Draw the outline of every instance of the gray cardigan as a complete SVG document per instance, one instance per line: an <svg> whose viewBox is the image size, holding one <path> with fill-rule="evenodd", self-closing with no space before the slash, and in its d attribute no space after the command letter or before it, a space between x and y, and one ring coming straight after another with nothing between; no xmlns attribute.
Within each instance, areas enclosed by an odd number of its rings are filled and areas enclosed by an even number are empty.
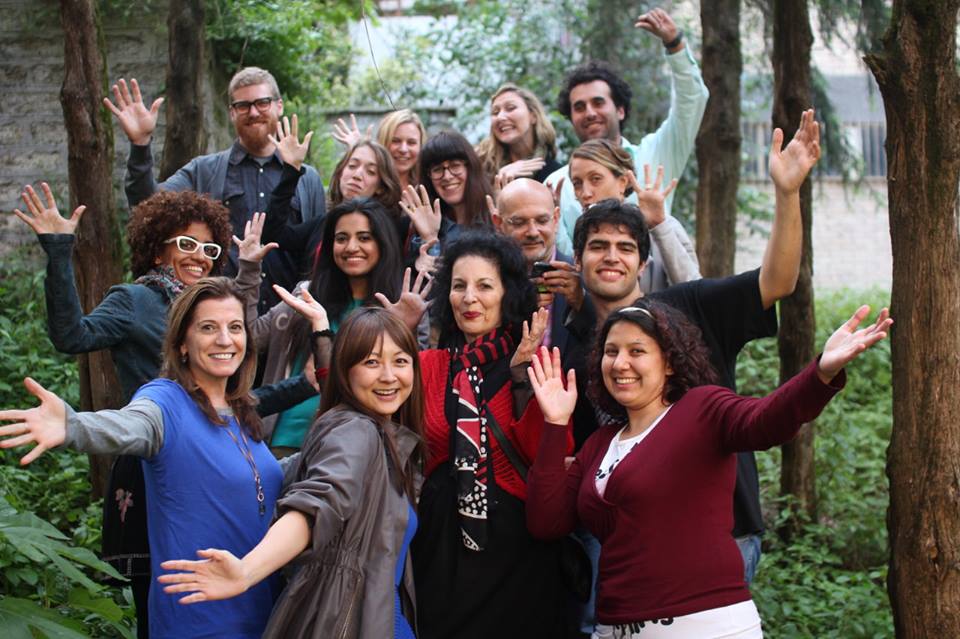
<svg viewBox="0 0 960 639"><path fill-rule="evenodd" d="M310 431L303 445L294 479L277 502L277 517L290 509L303 513L311 524L311 545L295 560L297 569L274 608L263 639L292 637L322 639L388 639L394 636L394 581L396 564L408 521L410 503L401 486L398 472L388 460L382 427L394 429L400 461L405 465L418 441L415 433L391 423L382 426L367 416L339 405L321 416ZM414 601L412 566L408 552L400 598L412 608ZM412 610L404 611L412 620Z"/></svg>

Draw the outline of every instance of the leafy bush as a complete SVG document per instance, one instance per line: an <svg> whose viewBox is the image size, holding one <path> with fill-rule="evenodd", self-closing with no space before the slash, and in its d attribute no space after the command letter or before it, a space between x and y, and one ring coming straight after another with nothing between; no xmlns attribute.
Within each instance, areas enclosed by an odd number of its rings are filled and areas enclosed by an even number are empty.
<svg viewBox="0 0 960 639"><path fill-rule="evenodd" d="M885 474L886 449L890 438L892 401L889 343L885 341L864 354L849 367L847 385L817 420L815 450L819 520L807 524L787 544L772 531L779 529L791 514L791 503L779 496L780 450L757 454L768 535L764 539L764 555L752 590L769 637L893 637L892 619L885 587L888 554L885 518L888 505L888 486ZM777 384L779 366L775 339L750 343L738 361L738 386L741 393L756 395L768 394ZM875 311L889 303L889 293L875 290L866 292L841 291L817 298L817 341L818 347L863 302L869 302Z"/></svg>

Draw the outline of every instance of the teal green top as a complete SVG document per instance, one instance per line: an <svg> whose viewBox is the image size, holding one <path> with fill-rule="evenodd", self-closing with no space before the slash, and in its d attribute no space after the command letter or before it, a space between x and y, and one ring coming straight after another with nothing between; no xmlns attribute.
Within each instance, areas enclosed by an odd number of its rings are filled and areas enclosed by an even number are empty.
<svg viewBox="0 0 960 639"><path fill-rule="evenodd" d="M273 447L279 447L300 448L305 437L313 421L319 406L320 396L316 395L304 401L281 413L277 421L270 444ZM303 370L307 357L307 352L300 352L294 360L290 372L291 376L299 375ZM351 313L362 305L363 300L354 299L345 309L341 317L346 318ZM337 332L340 322L332 318L330 322L332 331Z"/></svg>

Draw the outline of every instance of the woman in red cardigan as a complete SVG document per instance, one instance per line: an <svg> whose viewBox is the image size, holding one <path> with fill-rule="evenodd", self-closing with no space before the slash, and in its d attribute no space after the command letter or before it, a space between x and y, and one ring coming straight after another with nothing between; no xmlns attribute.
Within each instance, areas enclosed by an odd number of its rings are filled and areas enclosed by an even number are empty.
<svg viewBox="0 0 960 639"><path fill-rule="evenodd" d="M870 310L865 305L829 338L819 359L764 399L742 397L713 384L708 357L698 330L675 309L650 301L611 313L600 332L590 393L603 409L620 419L617 424L600 428L586 442L568 470L565 466L565 427L550 424L565 424L575 407L576 387L572 369L564 382L556 349L550 358L544 349L529 370L533 388L548 424L529 477L528 526L534 536L547 539L567 534L581 521L601 542L595 639L762 638L761 622L744 579L742 558L730 533L733 525L730 506L735 479L737 451L766 449L792 439L802 424L815 418L845 382L843 367L863 351L885 337L891 321L885 308L871 327L855 330Z"/></svg>
<svg viewBox="0 0 960 639"><path fill-rule="evenodd" d="M534 540L525 527L526 485L500 444L503 437L527 465L537 450L545 421L538 405L532 401L525 368L534 355L548 321L546 310L536 311L536 293L519 248L507 238L490 233L469 232L447 248L433 287L437 291L434 310L441 330L440 349L421 352L425 410L425 434L428 452L419 507L420 525L412 547L417 599L419 638L561 637L564 599L555 544ZM573 444L567 428L564 446Z"/></svg>

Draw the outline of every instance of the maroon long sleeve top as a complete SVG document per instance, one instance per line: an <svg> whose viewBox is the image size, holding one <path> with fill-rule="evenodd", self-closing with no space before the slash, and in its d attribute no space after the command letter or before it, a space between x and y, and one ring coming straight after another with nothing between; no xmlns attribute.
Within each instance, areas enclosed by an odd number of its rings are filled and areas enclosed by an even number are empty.
<svg viewBox="0 0 960 639"><path fill-rule="evenodd" d="M804 422L814 419L845 382L843 371L828 385L818 379L815 362L765 398L746 398L718 385L693 388L676 403L654 430L622 459L609 478L603 497L596 491L595 474L619 426L602 427L588 439L568 470L564 468L565 428L547 425L528 479L527 524L534 537L553 538L568 534L581 521L601 542L597 615L601 623L616 624L679 616L742 602L752 598L744 580L742 557L731 534L733 523L731 504L735 483L737 451L762 450L791 440Z"/></svg>

